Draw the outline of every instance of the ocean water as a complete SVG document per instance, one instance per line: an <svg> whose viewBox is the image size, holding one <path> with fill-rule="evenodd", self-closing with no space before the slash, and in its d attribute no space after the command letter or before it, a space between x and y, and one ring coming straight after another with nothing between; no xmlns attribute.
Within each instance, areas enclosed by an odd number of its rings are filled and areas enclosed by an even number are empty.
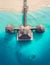
<svg viewBox="0 0 50 65"><path fill-rule="evenodd" d="M8 11L0 11L0 65L50 65L50 8L46 8L48 7L41 9L37 11L29 12L27 14L27 24L31 25L32 26L36 26L40 24L44 25L45 29L45 32L43 34L39 34L35 32L33 32L33 40L31 41L20 41L20 43L17 39L17 32L13 34L9 34L5 32L5 28L7 24L13 24L15 28L20 26L21 24L22 26L23 20L23 13L12 12Z"/></svg>

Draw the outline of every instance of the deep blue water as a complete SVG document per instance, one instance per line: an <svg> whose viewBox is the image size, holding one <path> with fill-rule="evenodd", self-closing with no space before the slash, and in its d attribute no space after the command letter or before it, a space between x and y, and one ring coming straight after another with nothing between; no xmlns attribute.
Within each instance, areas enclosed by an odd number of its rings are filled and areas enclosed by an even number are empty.
<svg viewBox="0 0 50 65"><path fill-rule="evenodd" d="M48 7L44 8L40 10L32 12L29 12L27 15L27 24L28 24L32 26L36 26L40 24L43 24L45 28L45 32L43 34L39 34L35 32L33 32L33 40L31 41L24 41L26 42L22 41L22 42L17 41L16 36L17 38L17 33L11 34L11 35L5 32L5 28L7 24L12 24L15 26L13 27L18 27L22 24L23 20L23 14L21 13L6 11L0 11L0 65L50 65L50 8L46 8Z"/></svg>

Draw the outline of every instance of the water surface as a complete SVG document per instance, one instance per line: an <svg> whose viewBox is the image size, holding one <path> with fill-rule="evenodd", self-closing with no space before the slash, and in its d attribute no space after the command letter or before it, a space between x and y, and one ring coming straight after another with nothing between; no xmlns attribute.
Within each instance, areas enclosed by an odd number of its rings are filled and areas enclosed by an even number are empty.
<svg viewBox="0 0 50 65"><path fill-rule="evenodd" d="M22 24L23 20L23 14L21 13L14 12L4 11L0 11L0 65L50 65L50 8L46 8L42 9L38 11L33 12L29 12L27 15L27 24L31 25L32 26L36 26L40 24L43 24L45 28L45 32L43 34L39 34L35 32L33 32L33 40L31 41L24 41L26 42L22 41L22 42L17 41L16 36L17 38L17 33L11 35L5 32L5 28L7 24L12 24L15 26L13 27L18 27Z"/></svg>

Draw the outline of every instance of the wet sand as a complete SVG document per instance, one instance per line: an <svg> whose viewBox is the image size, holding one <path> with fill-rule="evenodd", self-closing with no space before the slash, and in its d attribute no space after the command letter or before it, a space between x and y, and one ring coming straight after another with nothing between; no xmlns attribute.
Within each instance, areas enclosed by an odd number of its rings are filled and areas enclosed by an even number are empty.
<svg viewBox="0 0 50 65"><path fill-rule="evenodd" d="M0 0L0 10L4 10L15 11L21 12L23 9L23 0ZM41 8L46 7L49 5L50 5L50 0L27 0L27 5L29 6L28 11L32 11L37 10Z"/></svg>

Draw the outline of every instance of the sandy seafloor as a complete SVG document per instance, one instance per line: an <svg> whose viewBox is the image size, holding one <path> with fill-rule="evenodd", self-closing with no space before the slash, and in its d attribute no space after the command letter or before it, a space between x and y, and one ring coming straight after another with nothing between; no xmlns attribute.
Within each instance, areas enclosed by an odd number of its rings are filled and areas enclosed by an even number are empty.
<svg viewBox="0 0 50 65"><path fill-rule="evenodd" d="M43 24L45 28L45 32L43 34L39 34L35 32L33 32L33 40L31 41L27 41L23 42L25 41L20 42L16 40L17 35L16 34L18 33L11 34L11 35L6 33L5 30L6 25L8 24L12 24L15 26L13 27L18 27L22 24L23 20L23 14L21 13L6 11L0 11L0 65L50 65L50 8L48 7L46 7L39 10L30 12L28 12L27 17L27 24L31 25L32 26L36 26L40 24Z"/></svg>

